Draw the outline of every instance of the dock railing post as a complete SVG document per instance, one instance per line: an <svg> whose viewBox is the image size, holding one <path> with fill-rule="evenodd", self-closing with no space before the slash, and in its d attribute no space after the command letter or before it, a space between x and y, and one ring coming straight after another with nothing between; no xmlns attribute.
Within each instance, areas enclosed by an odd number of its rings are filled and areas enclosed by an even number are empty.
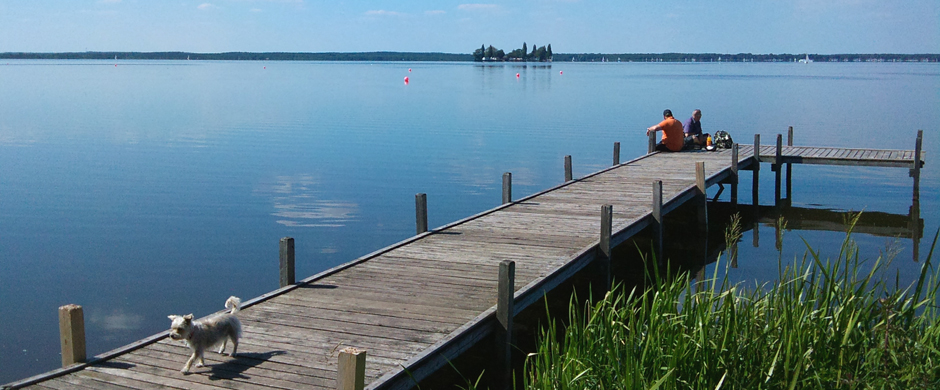
<svg viewBox="0 0 940 390"><path fill-rule="evenodd" d="M351 347L347 347L339 351L337 379L336 386L336 390L363 390L365 386L365 367L367 355L367 351Z"/></svg>
<svg viewBox="0 0 940 390"><path fill-rule="evenodd" d="M663 251L663 214L662 216L663 201L662 180L658 181L654 181L652 185L652 219L653 243L656 257L661 265L665 263Z"/></svg>
<svg viewBox="0 0 940 390"><path fill-rule="evenodd" d="M602 285L600 286L604 293L610 291L612 285L611 268L611 244L612 226L613 206L608 204L601 207L601 223L600 228L599 251L598 255L600 276Z"/></svg>
<svg viewBox="0 0 940 390"><path fill-rule="evenodd" d="M419 193L415 195L416 217L416 234L420 234L424 233L428 231L427 197L425 193Z"/></svg>
<svg viewBox="0 0 940 390"><path fill-rule="evenodd" d="M739 144L733 143L731 150L731 185L730 201L732 205L737 205L738 199L738 182L739 178L738 173L739 151Z"/></svg>
<svg viewBox="0 0 940 390"><path fill-rule="evenodd" d="M774 162L775 172L775 206L780 206L781 194L781 182L783 169L782 162L782 134L777 134L776 143L775 158Z"/></svg>
<svg viewBox="0 0 940 390"><path fill-rule="evenodd" d="M572 170L572 162L571 157L570 155L566 155L564 159L564 172L565 182L569 182L573 179Z"/></svg>
<svg viewBox="0 0 940 390"><path fill-rule="evenodd" d="M648 136L648 154L650 154L654 152L656 147L656 142L655 135L656 137L656 132L650 132Z"/></svg>
<svg viewBox="0 0 940 390"><path fill-rule="evenodd" d="M707 204L705 162L695 162L696 178L697 196L699 229L707 235L708 229Z"/></svg>
<svg viewBox="0 0 940 390"><path fill-rule="evenodd" d="M918 130L917 137L915 143L915 148L911 171L910 174L914 181L913 186L913 201L919 201L919 187L921 164L922 142L923 134L923 130Z"/></svg>
<svg viewBox="0 0 940 390"><path fill-rule="evenodd" d="M58 308L62 367L66 367L76 363L81 363L86 361L86 352L84 323L82 306L70 304Z"/></svg>
<svg viewBox="0 0 940 390"><path fill-rule="evenodd" d="M615 166L620 164L620 142L614 142L613 153L613 165Z"/></svg>
<svg viewBox="0 0 940 390"><path fill-rule="evenodd" d="M752 185L752 198L753 216L754 220L752 232L753 234L753 247L759 247L759 220L760 216L759 209L759 187L760 155L760 134L754 134L754 144L753 157L754 163L752 173L753 182Z"/></svg>
<svg viewBox="0 0 940 390"><path fill-rule="evenodd" d="M295 243L293 238L289 237L280 238L279 247L279 251L280 287L282 287L295 284Z"/></svg>
<svg viewBox="0 0 940 390"><path fill-rule="evenodd" d="M512 335L515 310L514 305L514 294L515 262L506 260L499 264L497 292L497 307L496 314L498 325L495 334L497 355L494 362L496 366L491 381L494 389L513 389L512 360Z"/></svg>
<svg viewBox="0 0 940 390"><path fill-rule="evenodd" d="M759 192L759 186L760 156L760 134L755 134L754 137L753 164L752 175L753 179L752 190L752 205L758 206L759 202L758 198Z"/></svg>
<svg viewBox="0 0 940 390"><path fill-rule="evenodd" d="M785 198L788 204L790 204L792 193L792 164L787 162L786 167L786 179L785 177L786 185L786 193ZM794 139L793 134L793 126L789 126L788 133L787 146L792 147Z"/></svg>
<svg viewBox="0 0 940 390"><path fill-rule="evenodd" d="M505 172L502 177L502 204L512 203L512 174L509 172Z"/></svg>

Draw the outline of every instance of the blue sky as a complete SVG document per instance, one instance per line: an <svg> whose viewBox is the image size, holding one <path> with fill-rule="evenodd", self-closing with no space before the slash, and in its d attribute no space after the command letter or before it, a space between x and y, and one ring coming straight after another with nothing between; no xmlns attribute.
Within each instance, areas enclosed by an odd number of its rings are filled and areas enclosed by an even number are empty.
<svg viewBox="0 0 940 390"><path fill-rule="evenodd" d="M529 0L477 2L413 0L322 1L318 0L0 0L0 52L103 51L179 51L202 52L248 51L392 51L470 53L484 43L509 51L527 41L528 46L551 44L555 53L699 52L738 53L940 53L940 0L733 0L709 2L685 0L633 1L611 0Z"/></svg>

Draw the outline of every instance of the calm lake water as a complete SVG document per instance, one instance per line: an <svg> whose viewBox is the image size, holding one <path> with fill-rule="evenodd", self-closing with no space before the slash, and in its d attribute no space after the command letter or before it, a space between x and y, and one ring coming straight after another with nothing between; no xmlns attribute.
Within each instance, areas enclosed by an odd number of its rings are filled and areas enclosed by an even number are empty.
<svg viewBox="0 0 940 390"><path fill-rule="evenodd" d="M919 251L925 256L940 222L940 171L936 168L940 115L940 67L936 64L727 64L554 63L551 67L446 63L7 61L0 68L0 384L59 367L57 307L70 303L84 305L89 357L168 329L167 314L207 314L220 309L230 294L249 299L278 287L278 240L288 235L296 239L298 280L414 235L414 193L428 193L430 226L439 226L499 205L502 172L512 172L516 198L562 183L564 155L572 155L575 177L609 166L613 142L621 142L623 161L646 153L645 128L660 121L663 108L670 108L681 121L700 107L705 131L728 130L737 142L750 143L758 132L767 145L793 125L797 145L913 149L917 129L923 129L927 162L921 182L921 214L926 229ZM855 210L908 216L913 185L906 169L794 166L792 206L821 210ZM789 260L806 252L803 239L833 258L845 234L833 231L793 230L786 233L781 254L775 249L773 227L759 229L761 246L742 245L735 279L765 281L776 277L778 256ZM858 233L863 256L873 258L885 251L898 252L895 266L905 281L921 267L912 260L912 239ZM762 176L761 203L773 204L773 176L767 168ZM750 201L750 173L742 174L741 202Z"/></svg>

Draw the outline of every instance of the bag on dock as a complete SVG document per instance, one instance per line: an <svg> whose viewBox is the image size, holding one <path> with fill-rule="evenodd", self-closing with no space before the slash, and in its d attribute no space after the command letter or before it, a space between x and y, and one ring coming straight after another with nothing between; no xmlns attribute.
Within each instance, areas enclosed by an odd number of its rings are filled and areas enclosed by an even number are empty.
<svg viewBox="0 0 940 390"><path fill-rule="evenodd" d="M724 149L728 149L732 148L733 144L732 138L728 132L722 130L718 130L715 134L713 138L713 144L718 148Z"/></svg>

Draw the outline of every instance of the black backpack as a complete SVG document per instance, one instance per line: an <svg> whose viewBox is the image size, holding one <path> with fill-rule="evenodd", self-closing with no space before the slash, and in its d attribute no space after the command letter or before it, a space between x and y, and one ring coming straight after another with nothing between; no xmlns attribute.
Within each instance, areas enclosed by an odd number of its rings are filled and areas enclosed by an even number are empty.
<svg viewBox="0 0 940 390"><path fill-rule="evenodd" d="M713 144L716 148L727 149L731 149L734 143L729 133L722 130L718 130L713 137Z"/></svg>

